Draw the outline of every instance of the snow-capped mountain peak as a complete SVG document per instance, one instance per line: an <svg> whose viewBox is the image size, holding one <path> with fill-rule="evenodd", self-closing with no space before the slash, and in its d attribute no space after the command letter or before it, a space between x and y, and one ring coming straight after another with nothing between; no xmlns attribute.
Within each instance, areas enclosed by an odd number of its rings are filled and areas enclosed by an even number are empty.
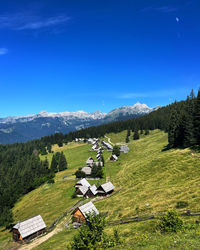
<svg viewBox="0 0 200 250"><path fill-rule="evenodd" d="M138 102L132 106L126 106L118 108L113 110L107 114L102 112L98 110L92 113L88 113L84 111L80 110L75 112L68 112L68 111L56 113L51 113L43 110L37 114L22 116L9 117L5 118L0 118L0 143L9 143L26 141L38 138L59 132L63 133L67 133L72 131L103 124L116 121L124 120L141 116L149 113L159 108L160 107L152 108L148 107L146 104L142 104Z"/></svg>

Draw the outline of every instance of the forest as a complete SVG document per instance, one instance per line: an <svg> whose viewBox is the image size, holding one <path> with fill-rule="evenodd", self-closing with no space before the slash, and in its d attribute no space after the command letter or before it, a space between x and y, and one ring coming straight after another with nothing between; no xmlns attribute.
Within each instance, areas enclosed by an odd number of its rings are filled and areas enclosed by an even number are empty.
<svg viewBox="0 0 200 250"><path fill-rule="evenodd" d="M59 133L44 137L39 140L35 140L25 143L17 143L10 145L0 145L0 226L9 227L12 223L12 214L11 210L17 200L22 196L46 182L51 181L54 177L56 172L61 171L67 168L67 162L62 153L55 155L50 166L47 160L41 161L39 157L40 154L44 155L51 151L51 146L54 144L61 146L65 143L71 142L76 138L102 137L107 133L117 133L126 130L130 130L134 131L143 130L147 131L150 130L159 129L168 133L168 148L179 147L189 147L191 146L200 147L200 89L196 98L193 91L190 94L185 101L175 102L159 109L147 115L137 118L124 121L120 121L95 127L84 129L66 134L61 134Z"/></svg>

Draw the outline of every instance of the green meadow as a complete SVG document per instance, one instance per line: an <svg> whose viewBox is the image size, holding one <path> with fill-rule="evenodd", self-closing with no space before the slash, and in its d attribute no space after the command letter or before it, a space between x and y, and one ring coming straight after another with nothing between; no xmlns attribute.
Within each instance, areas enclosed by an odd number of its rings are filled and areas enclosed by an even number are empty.
<svg viewBox="0 0 200 250"><path fill-rule="evenodd" d="M101 182L107 180L111 181L119 192L109 198L96 202L95 205L99 211L107 213L107 220L115 220L150 214L175 208L178 201L188 201L187 209L200 209L200 160L198 152L193 152L189 149L178 149L164 150L167 143L167 134L161 131L156 130L151 132L146 136L142 135L140 140L133 141L131 135L129 144L130 150L128 154L121 154L118 162L109 162L110 152L104 151L105 164L104 171L104 178ZM95 157L96 153L90 151L91 145L80 143L71 143L62 147L54 146L53 151L63 151L67 159L68 165L68 169L62 172L56 174L55 183L50 185L45 184L24 196L18 201L13 209L14 218L15 222L26 219L40 213L48 227L53 221L81 198L71 198L74 188L75 181L64 181L63 178L73 173L80 167L82 167L89 156ZM177 234L161 234L156 231L157 220L140 222L107 227L105 231L112 233L114 227L118 229L123 241L123 245L118 248L133 249L165 249L169 248L192 249L197 249L200 241L200 227L196 226L195 222L198 218L194 217L190 219L183 218L188 225L193 225L193 227ZM78 231L74 230L64 229L44 243L39 245L37 249L64 249ZM11 233L0 228L0 248L5 248L12 245ZM125 142L126 130L118 134L107 134L113 143L121 142ZM52 154L46 156L42 156L42 160L46 157L51 162Z"/></svg>

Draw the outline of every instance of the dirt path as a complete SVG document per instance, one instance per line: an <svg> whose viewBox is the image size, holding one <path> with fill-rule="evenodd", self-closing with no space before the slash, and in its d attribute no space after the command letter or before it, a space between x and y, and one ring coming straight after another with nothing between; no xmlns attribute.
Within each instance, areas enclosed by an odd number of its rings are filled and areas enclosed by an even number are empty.
<svg viewBox="0 0 200 250"><path fill-rule="evenodd" d="M112 145L115 145L111 142L110 138L105 135L105 138L107 138L109 143Z"/></svg>
<svg viewBox="0 0 200 250"><path fill-rule="evenodd" d="M123 145L127 145L127 144L123 142L119 142L115 144L111 142L111 139L105 135L105 138L107 138L109 143L114 146L114 145L123 146Z"/></svg>

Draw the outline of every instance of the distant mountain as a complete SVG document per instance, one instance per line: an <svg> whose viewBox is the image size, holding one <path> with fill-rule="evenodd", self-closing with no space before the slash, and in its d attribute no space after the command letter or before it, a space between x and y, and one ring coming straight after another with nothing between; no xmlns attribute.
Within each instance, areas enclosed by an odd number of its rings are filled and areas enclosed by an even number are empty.
<svg viewBox="0 0 200 250"><path fill-rule="evenodd" d="M72 112L50 113L46 111L43 111L38 114L25 116L8 117L4 118L0 118L0 143L3 144L28 141L59 132L66 133L84 128L121 120L124 120L141 116L149 113L159 108L159 106L154 108L150 108L145 104L136 103L135 105L131 106L126 106L117 108L106 114L99 111L93 113L89 113L82 111Z"/></svg>

